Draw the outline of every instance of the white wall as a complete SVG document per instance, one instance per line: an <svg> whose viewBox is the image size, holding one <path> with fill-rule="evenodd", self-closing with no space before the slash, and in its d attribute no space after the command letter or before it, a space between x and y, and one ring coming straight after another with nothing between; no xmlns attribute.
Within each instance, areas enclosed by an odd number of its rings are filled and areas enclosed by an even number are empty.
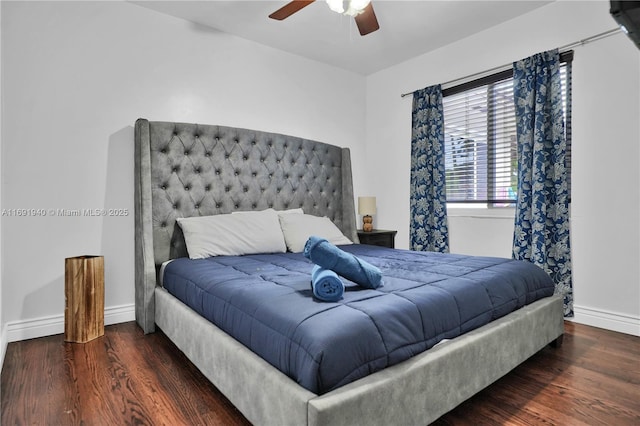
<svg viewBox="0 0 640 426"><path fill-rule="evenodd" d="M2 220L0 215L0 370L1 372L7 345L7 339L3 309L2 308L2 277L3 273L2 262L2 249L3 245L2 230ZM2 38L0 37L0 212L3 208L2 197L2 150L3 146L2 141L3 140L2 136L3 132L2 127L2 115L4 99L2 89L3 85L2 70L3 66L2 59ZM0 6L0 35L2 34L2 9Z"/></svg>
<svg viewBox="0 0 640 426"><path fill-rule="evenodd" d="M2 31L3 97L2 207L8 209L34 208L50 212L44 217L3 217L2 288L2 315L9 325L9 341L62 332L64 305L64 258L84 254L104 254L106 323L133 319L134 296L133 151L133 123L138 118L230 125L288 134L350 147L355 158L363 156L365 80L360 76L183 21L125 2L1 2L3 21ZM51 215L50 209L83 209L124 208L131 213L126 217L64 217ZM354 166L354 182L357 195L365 172L358 162Z"/></svg>
<svg viewBox="0 0 640 426"><path fill-rule="evenodd" d="M621 33L610 38L575 48L573 71L573 158L572 231L574 283L576 321L629 333L640 335L640 176L637 165L640 152L640 52L626 36ZM376 219L378 228L398 229L397 247L409 248L409 195L411 95L401 99L400 94L503 65L539 52L566 45L616 27L609 13L609 2L556 2L478 34L367 77L367 191L377 196L378 212ZM451 252L510 257L513 226L513 212L506 212L506 217L482 217L480 212L451 211L450 224Z"/></svg>

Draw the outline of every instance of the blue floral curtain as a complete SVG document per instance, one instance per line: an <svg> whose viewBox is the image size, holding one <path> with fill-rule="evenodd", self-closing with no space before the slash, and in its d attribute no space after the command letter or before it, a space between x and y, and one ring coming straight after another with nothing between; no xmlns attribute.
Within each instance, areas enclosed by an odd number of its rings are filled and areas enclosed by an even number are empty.
<svg viewBox="0 0 640 426"><path fill-rule="evenodd" d="M514 98L516 111L518 158L518 191L513 248L513 258L530 261L544 269L555 281L556 293L564 296L564 316L573 316L573 306L568 205L569 198L565 165L566 146L558 49L541 53L514 63Z"/></svg>
<svg viewBox="0 0 640 426"><path fill-rule="evenodd" d="M410 246L411 250L427 251L448 252L448 230L446 206L444 148L444 127L441 85L436 85L413 92L412 127L410 196Z"/></svg>

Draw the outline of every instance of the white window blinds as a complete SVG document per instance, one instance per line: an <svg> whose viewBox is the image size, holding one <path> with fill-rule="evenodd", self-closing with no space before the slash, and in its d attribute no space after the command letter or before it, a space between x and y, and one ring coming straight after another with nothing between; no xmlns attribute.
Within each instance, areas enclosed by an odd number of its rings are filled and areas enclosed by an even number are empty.
<svg viewBox="0 0 640 426"><path fill-rule="evenodd" d="M445 158L447 203L483 203L493 206L515 203L517 192L517 153L515 111L513 97L513 74L511 69L477 80L444 90L443 97L445 136ZM563 62L561 69L568 145L566 167L570 167L570 63ZM565 54L562 59L569 62L572 57Z"/></svg>

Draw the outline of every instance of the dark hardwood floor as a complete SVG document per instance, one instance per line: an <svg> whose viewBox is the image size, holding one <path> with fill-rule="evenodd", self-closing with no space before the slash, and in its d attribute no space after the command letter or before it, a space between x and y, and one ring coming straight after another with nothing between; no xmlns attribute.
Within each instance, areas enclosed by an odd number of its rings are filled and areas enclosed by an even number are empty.
<svg viewBox="0 0 640 426"><path fill-rule="evenodd" d="M126 323L106 327L104 336L85 344L65 343L63 335L59 335L8 344L1 376L1 390L2 425L187 425L245 425L249 423L231 404L173 345L160 331L145 337L135 323ZM436 425L640 425L640 338L567 322L564 343L560 348L546 347L506 376L438 420Z"/></svg>

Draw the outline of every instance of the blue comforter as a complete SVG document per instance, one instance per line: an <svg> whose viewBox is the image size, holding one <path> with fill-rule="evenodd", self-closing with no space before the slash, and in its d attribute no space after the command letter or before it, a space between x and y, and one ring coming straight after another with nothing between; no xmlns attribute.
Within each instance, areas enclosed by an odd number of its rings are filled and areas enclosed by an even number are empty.
<svg viewBox="0 0 640 426"><path fill-rule="evenodd" d="M554 286L547 273L532 264L516 260L401 250L363 245L348 245L341 248L380 268L384 277L384 285L376 289L365 289L345 279L346 288L342 299L334 303L314 300L310 285L312 263L301 254L292 253L219 257L195 260L180 258L169 263L165 269L163 285L169 292L301 385L316 394L322 394L384 368L398 363L430 348L443 339L452 338L479 327L536 300L553 294Z"/></svg>

